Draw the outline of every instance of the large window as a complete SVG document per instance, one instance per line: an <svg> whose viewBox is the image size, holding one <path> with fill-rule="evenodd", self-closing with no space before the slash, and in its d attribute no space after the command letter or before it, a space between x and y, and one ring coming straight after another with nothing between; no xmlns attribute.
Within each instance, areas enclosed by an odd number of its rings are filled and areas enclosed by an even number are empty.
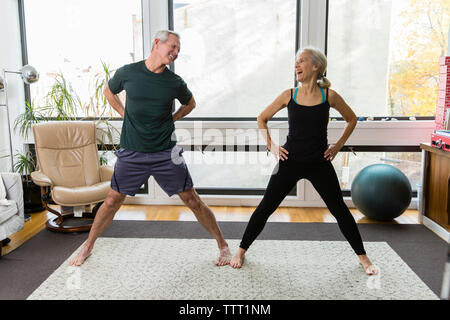
<svg viewBox="0 0 450 320"><path fill-rule="evenodd" d="M27 43L28 60L40 73L40 80L31 87L31 96L34 106L38 107L53 106L45 111L56 117L58 112L69 111L70 115L79 117L94 116L110 116L113 114L104 114L104 110L95 110L102 102L96 91L104 80L107 72L112 72L122 65L143 59L143 54L141 4L141 0L97 0L93 1L85 0L24 0ZM58 110L58 98L65 97L65 103L73 98L73 106L63 105L65 111Z"/></svg>
<svg viewBox="0 0 450 320"><path fill-rule="evenodd" d="M297 38L316 41L318 23L325 31L325 21L316 20L316 2L292 0L169 0L169 24L181 37L181 51L173 67L175 72L183 78L195 96L197 106L186 119L204 120L207 125L196 134L196 127L201 121L181 123L183 128L194 134L188 139L178 136L178 144L186 146L184 155L198 192L216 195L261 195L277 162L264 151L246 148L264 144L257 129L251 128L259 139L231 143L236 150L197 150L198 146L204 147L209 141L195 142L198 135L205 135L207 129L219 130L223 142L236 134L227 133L228 126L238 131L248 125L237 120L230 125L229 120L253 119L284 90L295 86L294 64ZM359 116L434 116L437 101L438 57L447 54L450 0L328 0L327 35L328 79ZM47 110L60 110L56 107L46 109L63 94L73 99L73 117L118 116L97 94L104 80L121 65L143 60L143 18L148 28L144 34L152 34L167 22L165 0L160 21L152 16L162 7L154 0L23 0L24 6L28 62L37 68L41 76L40 81L30 87L33 105ZM375 163L388 163L397 167L408 176L414 190L420 182L420 152L406 148L383 150L384 140L379 138L373 152L341 152L333 163L346 196L354 177L365 166ZM283 109L270 124L272 137L280 144L285 143L287 109ZM116 161L113 152L100 153L111 166ZM142 3L151 9L142 14ZM332 109L331 117L342 116ZM216 120L226 120L216 128ZM299 12L298 4L306 11Z"/></svg>
<svg viewBox="0 0 450 320"><path fill-rule="evenodd" d="M437 98L437 84L439 72L438 58L446 54L450 16L450 0L334 0L329 2L328 37L328 77L332 83L332 88L339 92L359 116L434 116ZM332 115L337 115L335 111Z"/></svg>
<svg viewBox="0 0 450 320"><path fill-rule="evenodd" d="M200 1L174 0L174 28L181 36L181 52L175 64L175 72L183 77L192 91L198 106L189 116L193 117L255 117L284 90L294 86L295 41L296 33L296 0L245 0L218 0ZM275 116L286 117L285 109Z"/></svg>

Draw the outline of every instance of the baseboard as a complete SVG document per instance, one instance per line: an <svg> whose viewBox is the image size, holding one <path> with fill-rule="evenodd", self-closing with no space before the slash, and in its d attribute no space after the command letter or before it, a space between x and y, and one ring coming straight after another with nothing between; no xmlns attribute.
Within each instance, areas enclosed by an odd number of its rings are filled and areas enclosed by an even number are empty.
<svg viewBox="0 0 450 320"><path fill-rule="evenodd" d="M423 216L423 224L437 235L448 243L450 243L450 232L449 232L444 228L429 218L425 216Z"/></svg>

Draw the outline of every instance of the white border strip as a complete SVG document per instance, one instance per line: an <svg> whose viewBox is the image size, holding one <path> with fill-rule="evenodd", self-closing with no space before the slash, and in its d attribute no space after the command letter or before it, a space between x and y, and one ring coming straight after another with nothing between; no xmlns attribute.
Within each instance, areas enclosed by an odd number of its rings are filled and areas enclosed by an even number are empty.
<svg viewBox="0 0 450 320"><path fill-rule="evenodd" d="M445 229L441 226L429 218L425 216L423 218L423 225L424 225L436 234L441 238L448 243L450 243L450 233Z"/></svg>

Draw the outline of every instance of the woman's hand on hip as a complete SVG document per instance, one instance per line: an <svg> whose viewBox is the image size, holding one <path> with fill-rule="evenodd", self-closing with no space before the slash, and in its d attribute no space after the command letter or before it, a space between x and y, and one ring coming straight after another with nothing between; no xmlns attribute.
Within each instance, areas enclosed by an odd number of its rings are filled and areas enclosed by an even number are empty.
<svg viewBox="0 0 450 320"><path fill-rule="evenodd" d="M332 161L336 156L343 146L340 144L330 144L328 149L324 152L324 158L325 158L330 161Z"/></svg>
<svg viewBox="0 0 450 320"><path fill-rule="evenodd" d="M278 162L280 160L283 161L288 159L288 154L289 152L284 148L273 143L270 149L270 151L276 158Z"/></svg>

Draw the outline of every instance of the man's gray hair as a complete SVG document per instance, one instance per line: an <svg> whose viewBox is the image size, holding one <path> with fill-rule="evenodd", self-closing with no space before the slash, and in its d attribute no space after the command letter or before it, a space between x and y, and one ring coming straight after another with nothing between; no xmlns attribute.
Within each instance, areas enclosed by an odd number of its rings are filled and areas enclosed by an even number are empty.
<svg viewBox="0 0 450 320"><path fill-rule="evenodd" d="M165 42L168 40L169 36L169 35L173 35L180 39L180 35L177 33L173 31L169 30L159 30L155 35L153 41L152 48L153 50L154 40L156 39L160 39L160 41L164 43Z"/></svg>

